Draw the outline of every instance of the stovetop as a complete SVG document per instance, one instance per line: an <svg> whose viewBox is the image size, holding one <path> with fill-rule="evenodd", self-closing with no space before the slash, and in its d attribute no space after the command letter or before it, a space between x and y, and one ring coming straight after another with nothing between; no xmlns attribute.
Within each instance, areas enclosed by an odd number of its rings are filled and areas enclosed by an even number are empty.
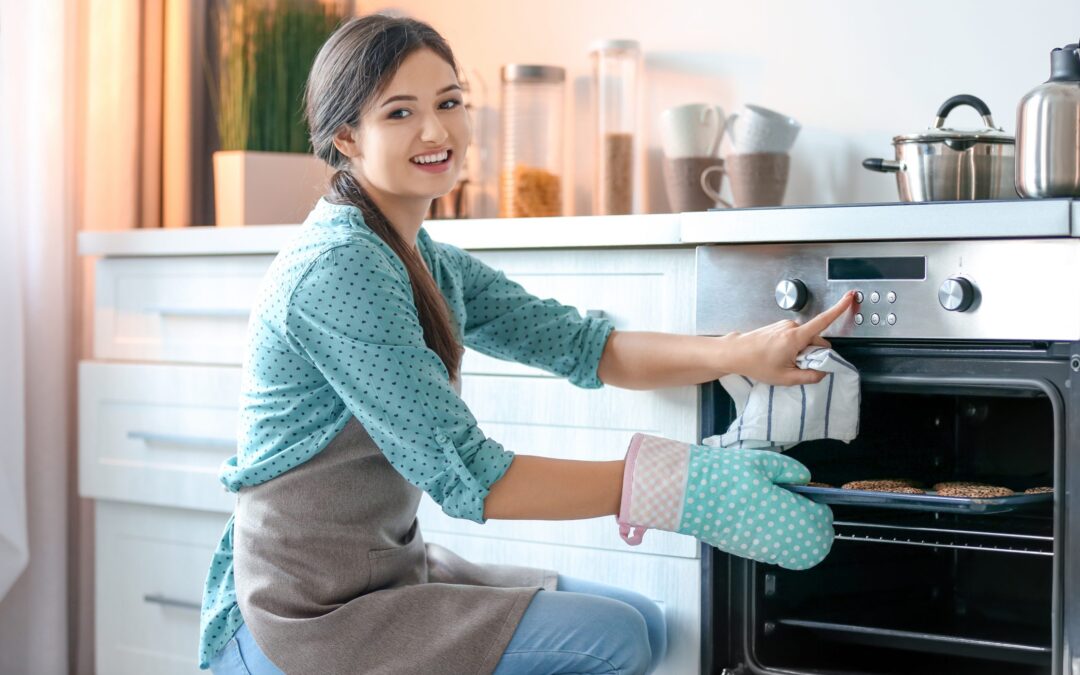
<svg viewBox="0 0 1080 675"><path fill-rule="evenodd" d="M771 208L729 209L680 214L682 243L774 243L787 242L892 240L896 241L1016 238L1080 238L1080 200L1064 199L1035 200L975 201L798 206Z"/></svg>

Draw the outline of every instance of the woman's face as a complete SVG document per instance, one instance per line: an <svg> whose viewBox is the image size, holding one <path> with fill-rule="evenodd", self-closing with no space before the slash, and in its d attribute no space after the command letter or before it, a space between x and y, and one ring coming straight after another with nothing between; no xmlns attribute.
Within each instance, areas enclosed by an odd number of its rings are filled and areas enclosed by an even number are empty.
<svg viewBox="0 0 1080 675"><path fill-rule="evenodd" d="M351 162L353 171L361 183L386 195L406 198L433 199L446 194L454 187L463 164L472 133L470 120L462 101L460 86L453 68L433 51L423 48L412 53L406 58L384 90L371 101L361 115L359 127L352 131L353 149Z"/></svg>

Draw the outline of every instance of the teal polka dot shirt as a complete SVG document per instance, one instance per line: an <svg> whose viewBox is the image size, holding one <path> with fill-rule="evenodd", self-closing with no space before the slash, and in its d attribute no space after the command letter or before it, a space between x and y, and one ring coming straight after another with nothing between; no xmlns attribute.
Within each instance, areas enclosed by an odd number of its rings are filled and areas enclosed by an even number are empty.
<svg viewBox="0 0 1080 675"><path fill-rule="evenodd" d="M220 481L232 492L270 480L315 456L355 416L394 467L409 481L426 492L451 516L482 522L484 498L511 463L513 453L483 434L471 412L458 395L440 358L425 345L405 265L366 224L357 208L320 200L291 242L277 255L264 279L250 319L243 371L237 454L224 463ZM433 241L422 227L417 236L417 247L448 304L461 343L479 352L543 369L585 389L601 387L596 369L612 326L608 320L581 316L575 308L530 295L519 285L457 247ZM211 562L203 598L199 659L203 669L242 624L232 575L232 522L231 518Z"/></svg>

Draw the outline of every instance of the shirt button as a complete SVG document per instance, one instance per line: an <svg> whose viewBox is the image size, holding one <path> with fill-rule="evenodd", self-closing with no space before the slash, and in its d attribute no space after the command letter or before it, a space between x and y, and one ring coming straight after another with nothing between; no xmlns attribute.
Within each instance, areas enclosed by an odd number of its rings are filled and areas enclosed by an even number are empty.
<svg viewBox="0 0 1080 675"><path fill-rule="evenodd" d="M440 443L448 443L449 439L446 435L442 433L438 433L435 437L436 441Z"/></svg>

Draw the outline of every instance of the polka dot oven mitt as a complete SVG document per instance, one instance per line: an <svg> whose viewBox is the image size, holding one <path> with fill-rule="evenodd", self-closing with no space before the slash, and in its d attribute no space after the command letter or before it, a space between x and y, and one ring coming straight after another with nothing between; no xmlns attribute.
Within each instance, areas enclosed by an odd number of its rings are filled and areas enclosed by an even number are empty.
<svg viewBox="0 0 1080 675"><path fill-rule="evenodd" d="M623 540L637 546L647 528L677 532L695 537L725 552L790 569L809 569L824 559L831 547L834 535L831 509L781 487L777 483L806 484L811 472L794 458L765 450L735 449L721 450L638 433L633 438L626 456L621 507L617 520Z"/></svg>

